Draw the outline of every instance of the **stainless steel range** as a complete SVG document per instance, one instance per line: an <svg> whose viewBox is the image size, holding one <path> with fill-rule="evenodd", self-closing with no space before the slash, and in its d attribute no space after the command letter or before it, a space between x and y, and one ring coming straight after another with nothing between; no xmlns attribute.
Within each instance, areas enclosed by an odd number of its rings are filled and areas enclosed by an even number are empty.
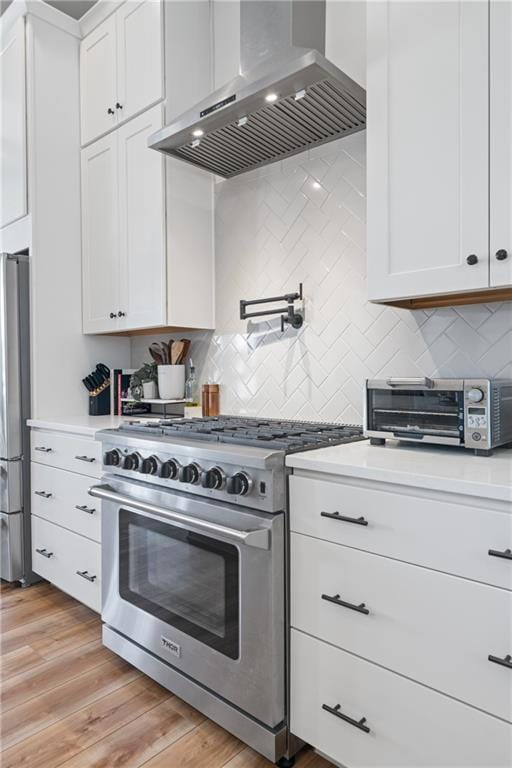
<svg viewBox="0 0 512 768"><path fill-rule="evenodd" d="M102 611L104 644L273 761L289 764L299 745L287 730L286 531L287 488L285 454L362 439L362 427L228 417L201 419L128 424L118 429L98 433L103 445L103 481L89 492L102 500Z"/></svg>

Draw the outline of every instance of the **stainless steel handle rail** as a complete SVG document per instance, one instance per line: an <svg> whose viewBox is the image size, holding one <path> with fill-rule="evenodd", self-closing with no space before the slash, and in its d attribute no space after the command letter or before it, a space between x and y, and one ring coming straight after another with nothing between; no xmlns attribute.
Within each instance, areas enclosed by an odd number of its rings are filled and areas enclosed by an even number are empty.
<svg viewBox="0 0 512 768"><path fill-rule="evenodd" d="M37 495L46 499L48 499L52 497L52 493L50 492L43 491L39 490L40 491L37 490L33 492Z"/></svg>
<svg viewBox="0 0 512 768"><path fill-rule="evenodd" d="M33 449L36 451L41 452L48 453L52 452L53 449L49 447L41 446L37 446Z"/></svg>
<svg viewBox="0 0 512 768"><path fill-rule="evenodd" d="M76 574L80 576L86 580L90 582L94 582L98 576L94 575L90 575L87 570L83 571L78 570L77 569Z"/></svg>
<svg viewBox="0 0 512 768"><path fill-rule="evenodd" d="M75 459L89 463L91 463L95 462L96 459L93 457L89 457L85 455L77 455L76 454Z"/></svg>
<svg viewBox="0 0 512 768"><path fill-rule="evenodd" d="M401 379L397 378L389 378L386 380L386 384L391 387L399 388L422 389L430 389L434 388L434 383L429 377L425 377L421 378L405 378Z"/></svg>
<svg viewBox="0 0 512 768"><path fill-rule="evenodd" d="M101 499L130 507L162 517L170 521L175 522L185 527L189 530L201 533L219 535L245 545L266 550L270 548L270 533L267 529L243 531L234 529L208 521L199 519L127 496L116 492L108 485L92 486L89 490L90 495Z"/></svg>
<svg viewBox="0 0 512 768"><path fill-rule="evenodd" d="M36 552L41 555L48 559L52 557L53 556L53 552L49 552L44 548L36 548Z"/></svg>
<svg viewBox="0 0 512 768"><path fill-rule="evenodd" d="M75 509L86 513L91 515L95 513L97 509L93 508L90 508L85 505L75 505Z"/></svg>

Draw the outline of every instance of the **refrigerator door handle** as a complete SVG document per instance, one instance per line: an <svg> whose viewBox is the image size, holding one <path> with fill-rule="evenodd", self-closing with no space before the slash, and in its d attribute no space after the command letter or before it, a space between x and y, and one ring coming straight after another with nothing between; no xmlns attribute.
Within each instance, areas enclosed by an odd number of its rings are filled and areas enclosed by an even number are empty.
<svg viewBox="0 0 512 768"><path fill-rule="evenodd" d="M15 457L9 458L0 456L0 462L18 462L23 461L23 455L20 455Z"/></svg>

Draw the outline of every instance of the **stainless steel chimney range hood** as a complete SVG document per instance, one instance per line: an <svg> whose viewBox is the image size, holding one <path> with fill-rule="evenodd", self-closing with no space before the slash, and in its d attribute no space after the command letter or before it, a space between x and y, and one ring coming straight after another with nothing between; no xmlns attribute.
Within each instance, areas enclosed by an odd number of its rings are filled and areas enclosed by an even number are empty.
<svg viewBox="0 0 512 768"><path fill-rule="evenodd" d="M188 111L171 124L149 137L148 143L150 147L226 178L232 177L366 128L366 99L365 90L322 55L325 48L325 0L241 0L241 74Z"/></svg>

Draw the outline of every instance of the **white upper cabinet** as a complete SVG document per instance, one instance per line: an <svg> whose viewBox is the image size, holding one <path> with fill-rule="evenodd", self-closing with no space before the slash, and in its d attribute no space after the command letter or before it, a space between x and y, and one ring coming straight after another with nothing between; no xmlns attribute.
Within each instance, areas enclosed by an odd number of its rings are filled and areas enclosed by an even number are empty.
<svg viewBox="0 0 512 768"><path fill-rule="evenodd" d="M370 300L383 301L473 291L489 287L489 176L488 155L489 41L488 3L481 0L445 2L369 2L367 11L368 55L367 88L368 122L368 287ZM508 182L510 186L510 126L507 130ZM510 122L510 59L507 72L508 118ZM510 248L510 191L508 201L508 240ZM506 49L499 65L505 69Z"/></svg>
<svg viewBox="0 0 512 768"><path fill-rule="evenodd" d="M118 141L119 239L121 254L120 283L120 307L122 315L119 321L119 329L131 329L166 325L166 270L164 160L162 154L147 149L147 137L162 127L162 106L158 105L123 125L117 133Z"/></svg>
<svg viewBox="0 0 512 768"><path fill-rule="evenodd" d="M25 72L25 19L21 16L12 27L0 36L0 88L2 103L2 112L0 120L0 228L26 215L27 209L26 121Z"/></svg>
<svg viewBox="0 0 512 768"><path fill-rule="evenodd" d="M121 311L120 302L119 274L120 270L119 257L120 252L119 235L118 187L117 177L118 171L117 138L116 134L109 134L82 151L82 251L83 273L83 330L87 333L103 332L107 330L118 331L120 320L117 314Z"/></svg>
<svg viewBox="0 0 512 768"><path fill-rule="evenodd" d="M118 110L122 110L122 119L128 119L163 98L163 52L162 37L163 33L162 16L162 3L157 0L142 0L137 3L132 1L123 4L115 15L117 28L117 88L116 105Z"/></svg>
<svg viewBox="0 0 512 768"><path fill-rule="evenodd" d="M115 15L108 18L82 41L80 51L81 124L82 136L82 144L86 144L98 136L107 132L117 124L118 117L116 107L117 80L116 73L116 30Z"/></svg>
<svg viewBox="0 0 512 768"><path fill-rule="evenodd" d="M512 286L512 3L499 0L492 0L490 6L490 252L490 286L495 287Z"/></svg>
<svg viewBox="0 0 512 768"><path fill-rule="evenodd" d="M163 43L162 0L142 0L138 2L125 2L110 16L82 40L80 58L81 80L81 109L82 145L87 144L136 114L162 99L164 91L163 72Z"/></svg>

